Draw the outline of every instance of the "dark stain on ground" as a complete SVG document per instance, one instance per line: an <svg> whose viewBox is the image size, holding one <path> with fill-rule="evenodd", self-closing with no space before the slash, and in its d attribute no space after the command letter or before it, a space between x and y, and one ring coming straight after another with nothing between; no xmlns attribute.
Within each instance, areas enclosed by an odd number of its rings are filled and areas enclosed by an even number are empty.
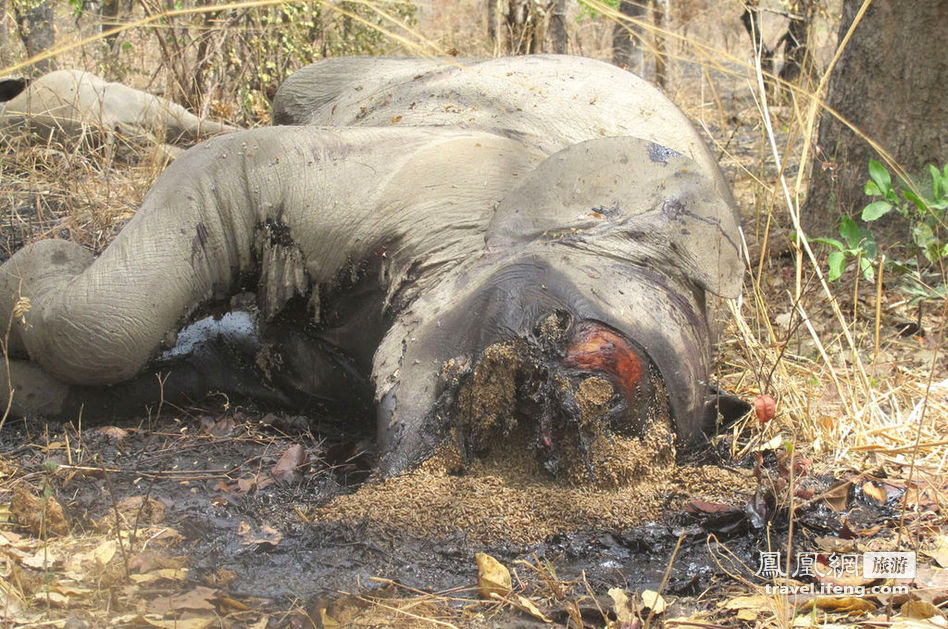
<svg viewBox="0 0 948 629"><path fill-rule="evenodd" d="M52 469L51 483L75 530L87 527L110 511L114 499L144 495L165 504L165 523L185 536L178 551L189 557L190 579L199 583L223 568L238 574L228 588L234 596L307 599L338 596L339 591L355 592L370 583L369 577L382 576L419 589L438 590L476 583L475 552L488 552L507 562L537 556L552 561L560 575L578 576L583 572L597 592L613 586L657 588L680 535L684 537L666 592L686 596L702 592L720 573L708 554L707 531L680 512L669 511L662 520L622 530L590 530L557 534L538 544L472 544L463 530L442 538L409 538L395 530L387 532L351 524L308 520L304 514L338 496L352 492L369 473L371 457L366 454L368 437L348 434L331 425L321 426L311 418L263 416L239 410L218 414L204 414L183 419L163 418L149 426L125 427L128 435L118 440L107 431L91 428L79 435L71 426L8 424L3 435L4 459L14 459L25 473ZM270 471L283 452L293 443L301 443L312 461L299 482L289 485L268 481ZM45 453L31 442L63 442L68 435L71 444L80 444L86 471L70 471L63 449ZM237 532L242 521L256 529L265 524L280 532L282 539L275 545L249 542ZM729 549L750 562L763 537L749 528L742 536L730 538ZM239 479L256 478L260 486L244 493L235 488ZM214 436L222 422L233 427L228 434ZM318 439L308 426L317 425Z"/></svg>
<svg viewBox="0 0 948 629"><path fill-rule="evenodd" d="M320 521L310 515L335 497L353 493L372 471L371 438L322 418L264 415L251 409L193 409L137 426L125 426L126 435L118 439L112 431L86 427L80 435L71 425L8 422L2 437L2 459L15 462L26 478L45 474L77 534L110 512L114 500L143 495L165 504L165 523L185 536L176 551L187 556L191 582L208 583L223 568L237 574L228 587L229 595L291 600L334 600L342 592L361 592L375 587L370 577L382 577L429 592L476 584L475 552L488 552L509 566L515 560L537 558L551 562L562 579L585 577L594 590L601 593L612 587L658 590L672 556L676 556L663 593L681 597L697 597L709 587L727 580L737 564L720 560L731 553L753 571L762 551L786 547L787 522L763 491L731 509L729 519L685 512L669 497L667 510L656 520L633 526L557 533L538 543L472 542L462 529L448 535L419 537L358 522ZM795 546L807 546L815 536L841 530L840 515L818 503L798 513ZM272 466L292 444L301 444L310 460L297 483L285 484L271 480ZM283 535L276 545L254 542L240 532L242 522L255 531L266 525ZM70 466L64 448L44 451L40 444L68 441L72 446L73 465L81 449L82 471ZM864 510L874 507L854 494L852 504ZM866 515L867 520L884 517L885 505ZM741 576L754 580L754 575L744 570ZM241 490L238 483L247 481L249 489ZM779 468L775 459L763 464Z"/></svg>

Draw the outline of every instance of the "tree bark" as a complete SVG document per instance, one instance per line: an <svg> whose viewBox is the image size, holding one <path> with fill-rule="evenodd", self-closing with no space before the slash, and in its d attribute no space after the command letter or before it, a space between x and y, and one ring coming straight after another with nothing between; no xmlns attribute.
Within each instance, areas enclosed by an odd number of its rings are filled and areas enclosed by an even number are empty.
<svg viewBox="0 0 948 629"><path fill-rule="evenodd" d="M20 36L26 48L28 57L33 57L53 47L55 43L54 14L54 3L50 0L44 0L36 4L22 2L14 4L15 16ZM55 68L53 59L45 59L34 63L35 69L42 74Z"/></svg>
<svg viewBox="0 0 948 629"><path fill-rule="evenodd" d="M798 80L805 72L809 74L807 67L811 62L809 47L809 39L813 20L818 4L816 0L800 0L791 6L795 14L791 19L787 31L781 39L784 52L784 62L778 76L785 81L792 83Z"/></svg>
<svg viewBox="0 0 948 629"><path fill-rule="evenodd" d="M532 0L509 0L509 7L505 19L505 27L507 32L508 50L510 54L535 54L542 53L545 34L545 17L543 9Z"/></svg>
<svg viewBox="0 0 948 629"><path fill-rule="evenodd" d="M657 0L653 2L653 22L656 28L654 32L655 62L655 84L664 89L666 82L666 59L665 48L666 44L665 37L662 30L667 28L666 19L668 16L669 10L668 0Z"/></svg>
<svg viewBox="0 0 948 629"><path fill-rule="evenodd" d="M7 14L8 4L7 0L0 0L0 67L6 67L9 63L10 53L8 49L9 43Z"/></svg>
<svg viewBox="0 0 948 629"><path fill-rule="evenodd" d="M626 20L618 20L614 26L613 33L613 63L623 69L637 71L641 60L641 52L639 44L641 37L639 28ZM619 12L626 18L641 20L645 19L647 7L646 0L622 0L619 6Z"/></svg>
<svg viewBox="0 0 948 629"><path fill-rule="evenodd" d="M496 44L498 40L499 20L500 13L499 8L499 0L487 0L487 18L488 20L487 29L489 41L493 44Z"/></svg>
<svg viewBox="0 0 948 629"><path fill-rule="evenodd" d="M948 102L943 89L948 82L948 58L942 42L948 41L948 0L934 0L916 3L899 0L874 0L853 35L831 76L826 102L833 109L880 145L910 174L919 175L925 163L933 163L942 168L948 159ZM820 236L834 232L841 214L853 215L868 203L863 191L867 178L868 159L880 157L865 141L831 115L824 112L819 129L817 154L802 219L808 233ZM839 40L850 28L862 0L844 0ZM889 238L904 236L908 229L890 228L880 224Z"/></svg>
<svg viewBox="0 0 948 629"><path fill-rule="evenodd" d="M555 0L552 5L550 20L551 45L554 53L561 54L567 54L569 41L567 26L567 0Z"/></svg>

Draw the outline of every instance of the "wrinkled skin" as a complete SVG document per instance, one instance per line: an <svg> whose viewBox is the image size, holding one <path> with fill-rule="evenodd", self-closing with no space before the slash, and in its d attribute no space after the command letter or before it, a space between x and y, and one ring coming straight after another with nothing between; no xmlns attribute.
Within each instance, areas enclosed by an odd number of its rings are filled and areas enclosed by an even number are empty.
<svg viewBox="0 0 948 629"><path fill-rule="evenodd" d="M0 131L27 126L42 137L62 142L73 141L93 133L109 135L114 134L127 138L174 144L189 143L217 134L237 130L231 126L199 118L176 103L118 83L110 82L86 72L74 70L59 70L44 75L28 83L11 79L0 81Z"/></svg>
<svg viewBox="0 0 948 629"><path fill-rule="evenodd" d="M708 296L737 297L741 285L739 235L732 197L701 140L682 114L650 85L612 66L588 59L540 56L493 60L465 67L441 61L394 59L340 59L314 64L288 79L274 100L275 121L305 126L259 129L216 138L188 151L159 178L134 218L97 260L67 241L42 241L23 249L0 268L0 316L8 318L18 295L30 298L29 309L11 330L12 378L24 382L12 405L19 412L69 413L79 391L132 386L183 325L248 290L257 298L259 337L249 347L274 399L335 399L342 389L368 392L377 405L381 472L396 473L422 461L444 437L445 364L474 365L488 346L519 339L537 346L565 374L606 373L622 392L621 373L645 373L652 364L660 374L677 431L684 442L699 437L711 394L707 388L710 358ZM552 314L570 323L552 346L534 333ZM49 379L42 405L28 397L38 378ZM596 334L581 340L575 331L594 324ZM608 348L611 359L595 358Z"/></svg>

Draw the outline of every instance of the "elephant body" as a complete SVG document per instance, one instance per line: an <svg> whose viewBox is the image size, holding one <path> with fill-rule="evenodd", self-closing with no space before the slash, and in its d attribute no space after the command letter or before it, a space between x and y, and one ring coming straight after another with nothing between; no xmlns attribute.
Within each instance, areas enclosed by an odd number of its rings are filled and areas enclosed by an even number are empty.
<svg viewBox="0 0 948 629"><path fill-rule="evenodd" d="M551 425L586 408L578 393L596 377L613 393L605 405L633 424L634 414L660 397L666 402L683 441L700 435L709 391L710 336L707 296L736 297L740 287L739 233L732 198L701 140L675 106L638 78L600 62L572 57L529 57L460 65L437 60L347 59L322 61L291 76L274 99L275 121L301 125L264 128L215 138L188 151L163 173L130 223L97 260L68 241L42 241L22 249L0 268L0 316L16 319L10 341L14 379L49 378L57 401L13 397L20 412L66 412L79 391L130 386L190 320L229 304L233 294L254 293L259 338L250 343L255 368L278 390L330 397L340 389L367 387L377 407L381 471L391 474L418 464L446 437L452 409L465 405L488 370L516 364L517 390L498 413L536 415L539 448L549 446Z"/></svg>
<svg viewBox="0 0 948 629"><path fill-rule="evenodd" d="M4 82L12 88L0 91L4 96L0 109L0 131L27 126L45 138L52 137L62 141L73 141L93 133L115 134L132 139L145 139L173 144L191 142L220 133L234 131L235 127L208 120L202 120L176 103L118 83L110 82L90 73L76 70L58 70L44 75L28 83Z"/></svg>

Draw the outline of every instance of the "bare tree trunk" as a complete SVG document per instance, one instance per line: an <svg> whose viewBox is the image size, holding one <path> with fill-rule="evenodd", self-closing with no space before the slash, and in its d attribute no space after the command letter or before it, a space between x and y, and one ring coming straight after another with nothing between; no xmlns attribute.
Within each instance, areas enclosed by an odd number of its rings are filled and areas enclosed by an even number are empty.
<svg viewBox="0 0 948 629"><path fill-rule="evenodd" d="M493 44L496 45L498 41L499 19L500 14L499 7L499 0L487 0L487 12L488 20L487 29L489 41Z"/></svg>
<svg viewBox="0 0 948 629"><path fill-rule="evenodd" d="M762 72L766 75L773 75L774 67L775 52L767 47L763 40L759 6L759 0L748 0L745 4L745 10L741 17L741 20L755 48L755 52L759 51Z"/></svg>
<svg viewBox="0 0 948 629"><path fill-rule="evenodd" d="M509 0L508 12L505 17L505 24L507 39L507 49L510 54L536 54L543 52L543 43L545 36L545 20L544 9L532 0Z"/></svg>
<svg viewBox="0 0 948 629"><path fill-rule="evenodd" d="M625 19L616 21L613 30L613 64L628 70L639 71L641 63L641 54L640 43L641 39L640 28ZM646 9L645 0L640 1L622 0L619 6L619 11L625 18L641 20L646 17Z"/></svg>
<svg viewBox="0 0 948 629"><path fill-rule="evenodd" d="M7 0L0 0L0 67L8 66L11 55L8 49L9 43L9 28L7 14L8 4Z"/></svg>
<svg viewBox="0 0 948 629"><path fill-rule="evenodd" d="M100 27L103 32L109 30L117 25L117 21L120 10L121 0L102 0L99 8L100 18ZM110 51L113 55L116 51L116 34L105 37Z"/></svg>
<svg viewBox="0 0 948 629"><path fill-rule="evenodd" d="M948 102L943 89L948 82L948 58L941 43L948 41L948 0L932 0L928 2L905 2L901 0L874 0L858 26L832 74L826 99L827 105L868 135L895 158L911 174L919 174L924 164L933 163L941 167L948 161ZM834 231L840 214L854 214L868 202L863 191L867 178L868 159L879 157L868 144L830 114L824 112L819 129L818 144L822 152L814 165L803 215L804 228L813 235L825 235ZM862 0L844 0L839 32L841 38L849 30ZM890 235L900 236L896 227Z"/></svg>
<svg viewBox="0 0 948 629"><path fill-rule="evenodd" d="M14 3L15 16L20 36L26 48L28 57L33 57L55 46L54 11L54 3L50 0L44 0L37 4L30 6L25 3ZM34 66L38 72L47 72L55 67L52 59L45 59L34 64Z"/></svg>
<svg viewBox="0 0 948 629"><path fill-rule="evenodd" d="M559 54L566 54L568 51L569 38L567 28L567 0L555 0L552 5L550 17L550 28L553 52Z"/></svg>
<svg viewBox="0 0 948 629"><path fill-rule="evenodd" d="M817 0L798 0L792 7L795 14L791 19L786 33L781 40L784 52L784 63L779 74L780 78L791 83L797 81L804 73L806 66L811 62L809 48L809 38L814 15L818 4Z"/></svg>
<svg viewBox="0 0 948 629"><path fill-rule="evenodd" d="M666 28L666 18L668 15L668 4L669 0L653 0L653 16L654 24L656 28L654 37L655 45L655 82L659 87L664 88L666 84L666 71L665 38L662 29Z"/></svg>

